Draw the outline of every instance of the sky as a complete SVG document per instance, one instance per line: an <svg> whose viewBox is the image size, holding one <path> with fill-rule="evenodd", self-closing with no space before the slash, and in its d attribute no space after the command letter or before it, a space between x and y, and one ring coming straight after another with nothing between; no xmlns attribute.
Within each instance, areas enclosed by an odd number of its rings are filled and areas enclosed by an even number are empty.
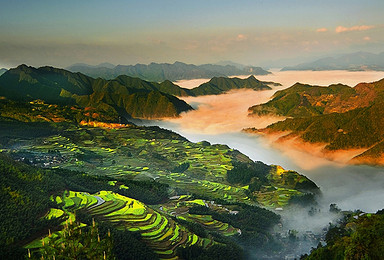
<svg viewBox="0 0 384 260"><path fill-rule="evenodd" d="M264 66L273 66L294 65L301 62L328 56L360 51L379 53L384 51L384 21L381 14L384 9L384 0L341 0L335 1L321 0L247 0L239 1L217 0L198 0L192 1L170 0L142 0L138 1L124 0L109 1L89 0L69 0L63 1L41 0L0 0L0 67L13 67L23 63L33 66L51 65L58 67L65 67L75 63L98 64L104 62L115 64L129 64L157 62L171 63L178 61L195 64L212 63L229 60L247 65Z"/></svg>

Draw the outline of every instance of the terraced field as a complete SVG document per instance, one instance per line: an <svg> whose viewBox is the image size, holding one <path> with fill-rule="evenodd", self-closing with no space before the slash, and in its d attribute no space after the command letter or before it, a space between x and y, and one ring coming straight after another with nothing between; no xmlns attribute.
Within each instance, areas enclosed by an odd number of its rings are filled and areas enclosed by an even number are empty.
<svg viewBox="0 0 384 260"><path fill-rule="evenodd" d="M211 145L207 142L193 143L174 133L147 128L131 126L125 128L113 129L94 128L86 126L81 127L71 126L60 134L33 140L20 140L16 149L3 149L10 153L17 153L28 151L26 155L19 155L34 161L38 161L41 166L54 168L58 167L73 170L84 171L92 175L107 176L115 180L125 178L139 180L156 180L187 192L201 196L216 199L223 199L229 202L237 202L253 204L257 201L262 205L272 208L285 206L291 197L301 193L295 189L295 183L307 180L304 176L276 167L270 174L271 188L266 187L250 197L249 186L227 183L227 171L233 169L233 161L244 155L239 155L227 146L223 145ZM240 158L240 160L250 160L247 158Z"/></svg>
<svg viewBox="0 0 384 260"><path fill-rule="evenodd" d="M159 138L150 139L144 138L152 133L146 129L137 128L119 129L110 129L86 128L68 129L64 135L57 135L39 139L34 142L24 143L18 147L18 151L27 151L35 157L42 158L53 151L61 156L62 160L56 162L48 158L46 163L48 167L58 167L73 170L80 170L95 175L108 176L112 178L157 179L161 182L167 183L196 194L207 194L216 198L224 198L230 201L242 201L248 198L245 194L246 190L241 187L235 187L225 183L227 170L232 169L231 149L224 145L209 145L202 143L192 143L178 136L179 139ZM179 165L186 165L186 169L178 170Z"/></svg>
<svg viewBox="0 0 384 260"><path fill-rule="evenodd" d="M165 204L158 205L156 208L170 216L175 216L180 219L195 223L198 223L208 230L220 233L225 236L230 236L235 235L241 233L240 229L235 228L227 223L224 223L220 221L213 219L211 215L198 215L189 213L189 208L197 205L206 207L218 212L223 212L227 213L232 212L235 214L236 212L229 209L224 206L216 204L214 201L208 201L200 199L192 199L192 197L187 195L182 195L170 200Z"/></svg>
<svg viewBox="0 0 384 260"><path fill-rule="evenodd" d="M269 208L282 208L288 204L291 197L298 195L301 195L302 193L296 190L290 189L271 187L273 186L266 186L267 191L257 193L257 201L262 205ZM272 191L268 191L269 188Z"/></svg>
<svg viewBox="0 0 384 260"><path fill-rule="evenodd" d="M62 217L65 224L65 219L69 218L73 221L74 211L82 209L87 211L92 216L102 221L107 221L114 224L119 229L138 232L145 243L158 254L161 259L171 259L176 258L175 252L178 247L187 247L193 245L198 245L206 248L216 243L212 239L206 238L201 238L173 220L173 219L155 210L136 200L108 191L101 191L93 195L82 192L66 191L62 197L56 197L55 199L63 209L52 208L45 217L48 219ZM224 223L218 224L211 220L212 229L216 228L225 231L229 228ZM28 248L36 248L43 246L43 241L48 242L47 237L39 241L36 241L29 245ZM196 215L195 219L199 219Z"/></svg>

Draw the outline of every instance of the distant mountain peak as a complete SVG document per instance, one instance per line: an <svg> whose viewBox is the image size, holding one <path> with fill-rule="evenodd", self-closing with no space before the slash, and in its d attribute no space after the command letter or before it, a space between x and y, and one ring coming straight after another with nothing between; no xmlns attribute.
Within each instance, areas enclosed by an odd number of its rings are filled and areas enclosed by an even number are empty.
<svg viewBox="0 0 384 260"><path fill-rule="evenodd" d="M102 62L104 63L101 63L97 65L91 65L84 63L76 63L66 68L76 68L80 67L93 68L105 68L112 69L116 66L115 65L107 62Z"/></svg>
<svg viewBox="0 0 384 260"><path fill-rule="evenodd" d="M124 74L133 77L138 77L145 80L157 82L161 82L165 80L175 81L180 80L189 79L208 78L228 76L245 75L251 74L260 75L265 75L271 73L259 67L245 67L239 68L233 65L227 65L225 66L213 64L205 64L199 65L187 64L176 60L173 64L167 63L157 63L153 62L147 65L143 64L129 65L118 65L113 68L83 66L71 66L67 68L69 71L76 72L80 72L84 74L95 78L100 77L107 79L113 79L120 75Z"/></svg>
<svg viewBox="0 0 384 260"><path fill-rule="evenodd" d="M258 81L260 80L256 79L257 78L253 75L250 76L246 79L249 80L254 80Z"/></svg>
<svg viewBox="0 0 384 260"><path fill-rule="evenodd" d="M384 71L384 53L376 54L371 53L367 52L360 51L358 52L350 53L338 56L332 57L327 57L316 60L312 62L302 63L295 66L285 67L281 71L294 70L311 70L315 71L330 70L338 70L361 71L369 70L380 71Z"/></svg>
<svg viewBox="0 0 384 260"><path fill-rule="evenodd" d="M226 61L222 61L215 63L215 65L226 66L232 66L236 67L240 69L244 69L244 67L247 67L245 65L238 63L228 60L224 60Z"/></svg>
<svg viewBox="0 0 384 260"><path fill-rule="evenodd" d="M14 69L23 70L27 70L32 68L34 68L25 64L22 64L18 66Z"/></svg>

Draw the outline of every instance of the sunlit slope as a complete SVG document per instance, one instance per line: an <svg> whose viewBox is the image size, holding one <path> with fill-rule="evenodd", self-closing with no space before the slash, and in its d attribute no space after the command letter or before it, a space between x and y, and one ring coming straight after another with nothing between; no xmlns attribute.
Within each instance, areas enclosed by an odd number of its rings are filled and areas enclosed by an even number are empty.
<svg viewBox="0 0 384 260"><path fill-rule="evenodd" d="M67 191L61 199L63 201L58 205L63 205L63 209L70 209L70 211L85 209L87 213L100 220L112 223L119 229L126 230L133 232L138 232L143 240L162 258L166 259L175 257L175 252L178 247L187 247L195 244L204 247L208 247L214 243L212 240L199 237L189 231L184 227L180 225L170 218L148 207L144 204L136 200L111 192L105 191L101 191L93 195L81 192Z"/></svg>
<svg viewBox="0 0 384 260"><path fill-rule="evenodd" d="M314 86L298 83L284 90L277 91L271 100L264 104L257 105L249 108L250 115L277 115L291 117L306 117L325 114L346 112L354 109L368 106L377 98L379 94L383 92L382 82L370 83L372 84L363 83L359 84L353 88L342 84L331 85L326 87L320 86Z"/></svg>
<svg viewBox="0 0 384 260"><path fill-rule="evenodd" d="M273 124L262 130L249 129L250 132L260 132L270 134L278 133L284 135L284 140L298 137L305 142L325 144L324 153L340 150L362 149L361 154L352 159L350 163L384 164L383 156L384 152L382 144L384 137L384 126L383 122L384 114L383 106L384 86L384 80L371 83L362 83L353 88L341 85L333 85L329 87L320 87L297 84L286 90L277 92L272 100L264 104L249 108L253 114L276 114L293 117Z"/></svg>

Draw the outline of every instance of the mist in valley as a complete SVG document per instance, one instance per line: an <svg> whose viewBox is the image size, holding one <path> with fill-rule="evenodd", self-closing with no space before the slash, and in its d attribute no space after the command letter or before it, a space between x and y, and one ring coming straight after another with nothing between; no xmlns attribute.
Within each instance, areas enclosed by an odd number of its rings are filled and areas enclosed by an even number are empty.
<svg viewBox="0 0 384 260"><path fill-rule="evenodd" d="M182 99L192 106L195 110L186 113L182 113L180 118L173 119L169 119L168 122L174 123L180 127L184 132L206 134L211 135L225 133L238 133L243 129L252 126L263 128L274 122L276 122L282 119L281 117L249 117L247 110L255 102L260 103L267 102L272 94L276 91L276 87L274 90L261 91L245 90L233 90L226 94L218 95L211 95L199 97L187 97Z"/></svg>

